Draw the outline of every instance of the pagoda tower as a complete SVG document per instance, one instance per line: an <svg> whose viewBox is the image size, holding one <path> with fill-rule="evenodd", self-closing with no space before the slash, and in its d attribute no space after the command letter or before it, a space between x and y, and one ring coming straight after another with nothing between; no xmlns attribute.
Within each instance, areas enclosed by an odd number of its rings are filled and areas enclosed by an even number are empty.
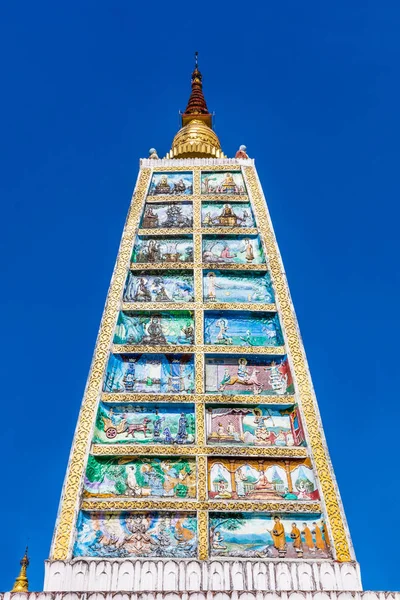
<svg viewBox="0 0 400 600"><path fill-rule="evenodd" d="M165 159L152 148L148 159L142 159L107 298L71 452L45 578L45 592L142 592L165 595L195 593L198 600L224 591L230 599L243 590L255 597L258 592L362 590L360 576L329 456L305 354L269 212L253 160L242 145L234 158L224 156L205 100L196 56L191 93L179 130Z"/></svg>

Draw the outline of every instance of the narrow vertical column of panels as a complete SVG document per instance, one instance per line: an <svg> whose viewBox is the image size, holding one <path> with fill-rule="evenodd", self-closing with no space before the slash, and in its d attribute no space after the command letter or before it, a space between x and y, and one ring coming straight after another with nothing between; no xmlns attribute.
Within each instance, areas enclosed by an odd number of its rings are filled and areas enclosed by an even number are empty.
<svg viewBox="0 0 400 600"><path fill-rule="evenodd" d="M109 290L95 349L88 381L85 391L72 448L52 544L51 559L66 560L70 558L76 517L79 507L79 498L85 465L104 374L106 367L127 273L129 266L134 238L141 213L147 189L150 181L151 169L146 168L141 170L136 188L131 203L111 283Z"/></svg>
<svg viewBox="0 0 400 600"><path fill-rule="evenodd" d="M310 441L311 449L320 482L328 518L331 528L335 551L337 560L344 562L352 560L348 535L346 529L339 499L332 475L326 447L322 438L321 429L316 402L295 315L293 310L288 287L283 271L280 257L272 226L263 194L254 167L243 167L247 188L250 192L258 227L265 243L268 258L280 315L284 328L302 409Z"/></svg>

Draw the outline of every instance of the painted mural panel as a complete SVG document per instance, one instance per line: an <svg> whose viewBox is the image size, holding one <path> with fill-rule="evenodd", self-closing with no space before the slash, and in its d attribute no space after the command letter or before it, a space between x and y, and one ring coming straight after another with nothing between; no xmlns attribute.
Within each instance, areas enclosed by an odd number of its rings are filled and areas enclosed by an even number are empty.
<svg viewBox="0 0 400 600"><path fill-rule="evenodd" d="M242 173L237 171L229 172L226 171L222 172L201 172L201 190L202 194L216 194L237 195L235 194L243 195L247 193Z"/></svg>
<svg viewBox="0 0 400 600"><path fill-rule="evenodd" d="M192 558L197 557L197 522L196 515L191 513L106 513L102 512L96 513L81 512L78 518L76 540L72 556L79 557L134 558L145 557Z"/></svg>
<svg viewBox="0 0 400 600"><path fill-rule="evenodd" d="M155 354L112 354L109 360L103 390L107 392L158 393L193 393L194 385L194 365L193 356L189 354L183 355L175 354L171 355Z"/></svg>
<svg viewBox="0 0 400 600"><path fill-rule="evenodd" d="M190 404L164 404L156 405L152 403L143 403L139 405L129 404L117 404L109 405L103 402L99 406L94 432L93 443L114 443L161 444L165 445L178 444L193 444L195 440L195 429L194 406Z"/></svg>
<svg viewBox="0 0 400 600"><path fill-rule="evenodd" d="M166 345L170 344L181 345L194 344L194 320L193 313L189 311L162 311L158 312L150 311L133 311L131 312L120 312L118 319L114 337L114 344L153 345Z"/></svg>
<svg viewBox="0 0 400 600"><path fill-rule="evenodd" d="M327 558L331 557L330 544L325 523L321 515L298 514L286 515L281 517L263 513L259 514L251 513L210 513L209 531L210 551L211 556L222 556L252 558L306 558Z"/></svg>
<svg viewBox="0 0 400 600"><path fill-rule="evenodd" d="M193 175L191 172L163 173L153 173L148 195L152 196L159 195L189 195L193 193Z"/></svg>
<svg viewBox="0 0 400 600"><path fill-rule="evenodd" d="M205 271L203 277L203 296L205 302L229 302L242 303L246 302L259 303L274 303L274 296L271 281L269 273L253 271L250 273L235 271L221 271Z"/></svg>
<svg viewBox="0 0 400 600"><path fill-rule="evenodd" d="M215 237L206 235L203 239L203 262L207 263L250 264L261 264L265 263L265 257L259 236L221 236Z"/></svg>
<svg viewBox="0 0 400 600"><path fill-rule="evenodd" d="M282 395L294 393L293 381L288 362L287 356L214 356L208 355L205 359L205 393L213 393L255 395Z"/></svg>
<svg viewBox="0 0 400 600"><path fill-rule="evenodd" d="M226 406L211 405L206 408L207 443L213 445L276 446L287 447L305 445L305 438L297 406L280 407L267 405L253 406L246 405L240 406L236 405Z"/></svg>
<svg viewBox="0 0 400 600"><path fill-rule="evenodd" d="M190 302L194 301L193 272L187 271L168 271L158 271L138 273L134 272L129 273L124 295L124 301L131 302Z"/></svg>
<svg viewBox="0 0 400 600"><path fill-rule="evenodd" d="M118 497L122 496L140 498L192 499L196 497L196 462L194 458L181 458L167 457L163 458L153 457L124 458L102 457L89 455L84 482L84 497L94 497L99 498Z"/></svg>
<svg viewBox="0 0 400 600"><path fill-rule="evenodd" d="M140 236L137 236L133 249L132 262L137 263L165 263L188 262L193 262L193 242L191 238L187 237L177 238L172 236L164 238Z"/></svg>
<svg viewBox="0 0 400 600"><path fill-rule="evenodd" d="M255 227L255 221L250 204L249 202L229 204L230 203L202 202L202 225L206 227Z"/></svg>
<svg viewBox="0 0 400 600"><path fill-rule="evenodd" d="M283 499L290 500L319 500L319 493L309 459L303 462L285 460L275 460L235 459L220 458L208 460L208 494L210 499L237 499L270 501Z"/></svg>
<svg viewBox="0 0 400 600"><path fill-rule="evenodd" d="M231 345L248 347L259 346L283 346L283 338L277 314L271 313L243 311L205 311L204 316L204 338L206 344L223 345L227 346Z"/></svg>
<svg viewBox="0 0 400 600"><path fill-rule="evenodd" d="M161 204L150 203L146 204L143 217L141 223L141 227L146 229L153 228L179 228L192 227L193 223L193 208L191 203L170 202Z"/></svg>

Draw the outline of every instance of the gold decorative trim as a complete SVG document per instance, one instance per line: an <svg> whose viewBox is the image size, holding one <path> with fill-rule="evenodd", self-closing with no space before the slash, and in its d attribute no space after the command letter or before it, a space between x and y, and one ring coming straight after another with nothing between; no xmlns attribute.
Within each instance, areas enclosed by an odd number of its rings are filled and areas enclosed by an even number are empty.
<svg viewBox="0 0 400 600"><path fill-rule="evenodd" d="M51 560L67 560L71 555L75 521L87 453L90 444L90 440L103 378L107 364L109 351L114 332L117 316L119 311L133 245L137 225L143 206L151 175L151 169L143 168L140 172L137 185L131 203L116 262L113 278L110 286L96 345L88 381L83 400L73 443L62 496L51 552Z"/></svg>
<svg viewBox="0 0 400 600"><path fill-rule="evenodd" d="M186 203L203 202L222 202L226 203L249 202L249 196L247 195L204 194L188 195L182 194L180 195L160 195L154 196L146 196L146 204L160 204L182 202Z"/></svg>
<svg viewBox="0 0 400 600"><path fill-rule="evenodd" d="M223 227L206 227L200 228L203 235L257 235L259 231L254 227ZM138 236L152 236L159 237L168 236L191 235L197 230L192 228L154 228L150 229L138 229Z"/></svg>
<svg viewBox="0 0 400 600"><path fill-rule="evenodd" d="M196 445L152 445L140 446L133 444L93 444L91 450L91 454L98 456L127 456L150 455L154 456L175 455L195 456L199 455L222 456L230 456L290 458L308 458L307 449L303 447L251 447L229 446L204 446L200 444ZM202 408L202 404L198 404L196 408Z"/></svg>
<svg viewBox="0 0 400 600"><path fill-rule="evenodd" d="M243 236L258 235L258 230L254 227L226 227L220 226L218 227L203 227L202 232L203 236L206 235L233 235L237 236L239 235Z"/></svg>
<svg viewBox="0 0 400 600"><path fill-rule="evenodd" d="M144 402L161 403L166 403L170 402L191 404L196 403L217 404L243 404L260 405L264 404L277 405L288 405L295 404L296 400L294 396L262 396L207 394L161 394L113 393L103 392L101 400L107 403L140 403Z"/></svg>
<svg viewBox="0 0 400 600"><path fill-rule="evenodd" d="M268 257L276 298L293 368L293 372L300 400L300 404L304 417L305 426L309 436L312 454L315 463L323 497L332 534L337 561L349 561L353 559L339 499L332 476L330 462L322 435L322 427L319 419L317 406L295 315L277 244L262 191L254 167L243 167L247 189L250 193L257 223L262 235Z"/></svg>
<svg viewBox="0 0 400 600"><path fill-rule="evenodd" d="M206 510L199 510L197 513L198 542L198 556L200 560L207 560L208 556L208 514Z"/></svg>
<svg viewBox="0 0 400 600"><path fill-rule="evenodd" d="M250 271L268 271L269 269L266 263L256 264L229 263L220 263L204 262L201 267L205 270L221 270Z"/></svg>
<svg viewBox="0 0 400 600"><path fill-rule="evenodd" d="M150 229L138 229L138 236L165 236L170 237L168 236L193 235L193 228L154 228Z"/></svg>
<svg viewBox="0 0 400 600"><path fill-rule="evenodd" d="M197 457L197 490L198 500L203 503L201 508L208 508L202 506L207 500L207 461L206 456L202 455Z"/></svg>
<svg viewBox="0 0 400 600"><path fill-rule="evenodd" d="M155 172L188 172L188 173L193 171L194 175L199 174L199 182L200 180L200 173L206 171L213 171L217 172L228 171L239 171L242 169L242 165L238 164L230 165L225 165L221 164L215 165L188 166L169 166L167 167L159 166L155 163L153 170ZM200 188L196 189L195 180L193 190L195 195L200 193Z"/></svg>
<svg viewBox="0 0 400 600"><path fill-rule="evenodd" d="M160 270L158 269L167 270L193 270L194 264L190 262L178 262L174 263L170 262L156 263L139 263L131 262L130 266L130 270L135 271Z"/></svg>
<svg viewBox="0 0 400 600"><path fill-rule="evenodd" d="M192 312L197 305L193 302L173 303L175 302L123 302L121 309L123 312L138 311L162 311L166 310L170 311L188 311Z"/></svg>
<svg viewBox="0 0 400 600"><path fill-rule="evenodd" d="M193 354L195 351L210 354L233 354L276 355L284 355L286 352L284 346L276 346L242 347L236 346L200 345L196 346L182 345L177 345L173 344L164 346L113 344L111 352L115 354L141 354L145 353L164 354Z"/></svg>
<svg viewBox="0 0 400 600"><path fill-rule="evenodd" d="M112 499L97 500L93 499L82 501L81 509L87 511L123 511L172 510L190 512L201 510L245 512L289 513L293 514L300 513L308 513L321 514L321 506L319 502L291 501L260 502L248 501L210 501L206 502L185 500L167 500L120 499L116 498Z"/></svg>

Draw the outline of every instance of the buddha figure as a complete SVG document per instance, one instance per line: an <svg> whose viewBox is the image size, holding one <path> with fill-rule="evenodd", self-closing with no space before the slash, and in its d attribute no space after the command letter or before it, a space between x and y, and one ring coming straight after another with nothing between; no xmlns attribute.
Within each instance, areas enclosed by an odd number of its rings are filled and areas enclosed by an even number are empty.
<svg viewBox="0 0 400 600"><path fill-rule="evenodd" d="M155 189L155 194L169 194L172 192L168 183L168 179L167 175L162 175L159 182L156 184Z"/></svg>
<svg viewBox="0 0 400 600"><path fill-rule="evenodd" d="M246 152L247 149L245 145L240 145L239 149L236 153L235 158L240 159L247 159L249 158Z"/></svg>
<svg viewBox="0 0 400 600"><path fill-rule="evenodd" d="M227 173L224 179L221 184L221 189L222 193L229 194L233 194L237 192L237 188L232 174L231 173Z"/></svg>

